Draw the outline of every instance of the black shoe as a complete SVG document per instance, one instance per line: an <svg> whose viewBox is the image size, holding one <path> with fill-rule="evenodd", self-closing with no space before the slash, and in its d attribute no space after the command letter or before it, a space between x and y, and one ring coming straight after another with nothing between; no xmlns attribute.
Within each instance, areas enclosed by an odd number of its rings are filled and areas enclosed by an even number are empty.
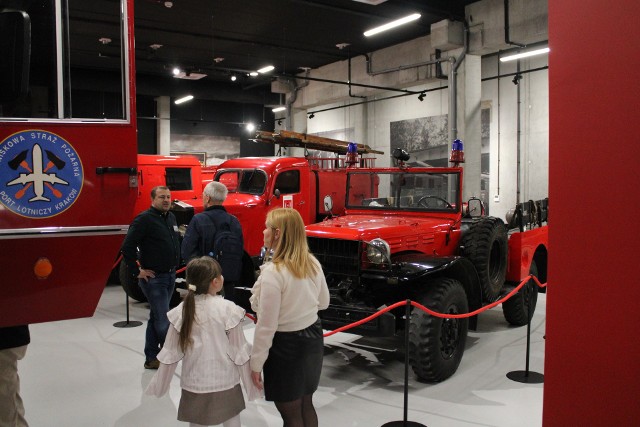
<svg viewBox="0 0 640 427"><path fill-rule="evenodd" d="M149 361L145 361L144 366L145 369L158 369L160 365L160 362L156 359Z"/></svg>

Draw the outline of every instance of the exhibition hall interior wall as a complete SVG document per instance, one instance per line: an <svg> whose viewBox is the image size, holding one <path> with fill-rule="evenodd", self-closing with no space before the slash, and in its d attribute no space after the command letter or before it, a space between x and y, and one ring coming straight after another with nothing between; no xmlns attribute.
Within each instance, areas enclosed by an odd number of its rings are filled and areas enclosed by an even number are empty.
<svg viewBox="0 0 640 427"><path fill-rule="evenodd" d="M517 86L512 82L513 76L488 80L481 82L481 107L489 110L489 134L488 149L489 167L488 182L487 198L491 215L504 219L506 212L515 206L517 194L517 109L520 102L520 124L521 176L520 201L535 200L548 197L548 146L549 142L548 111L548 70L523 73L520 82L520 101L517 95ZM415 95L357 105L352 107L336 108L363 100L356 98L349 101L318 106L294 117L294 131L316 134L344 129L354 129L355 141L386 152L384 156L378 156L377 166L387 166L391 165L391 151L399 145L390 137L391 122L448 115L449 101L448 89L430 91L422 102ZM482 79L516 72L516 64L501 63L498 71L498 56L490 56L482 60ZM549 59L545 56L536 58L530 58L521 62L521 71L546 67ZM414 91L437 88L448 84L444 82L409 88ZM315 114L310 120L306 112L335 108L335 109ZM465 175L465 181L480 180L481 176ZM386 91L375 98L383 98L398 94ZM446 146L444 157L450 149ZM275 129L284 128L285 122L280 126ZM480 142L480 138L476 138L474 143Z"/></svg>

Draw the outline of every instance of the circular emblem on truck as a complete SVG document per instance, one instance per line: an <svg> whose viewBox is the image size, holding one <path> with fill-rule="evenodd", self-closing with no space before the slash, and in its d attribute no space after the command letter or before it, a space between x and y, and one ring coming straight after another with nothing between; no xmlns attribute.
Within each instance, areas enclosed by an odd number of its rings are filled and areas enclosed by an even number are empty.
<svg viewBox="0 0 640 427"><path fill-rule="evenodd" d="M41 130L31 129L12 134L0 142L0 203L10 210L21 216L38 219L52 217L65 211L75 203L82 189L84 176L81 160L73 146L63 138L53 133Z"/></svg>

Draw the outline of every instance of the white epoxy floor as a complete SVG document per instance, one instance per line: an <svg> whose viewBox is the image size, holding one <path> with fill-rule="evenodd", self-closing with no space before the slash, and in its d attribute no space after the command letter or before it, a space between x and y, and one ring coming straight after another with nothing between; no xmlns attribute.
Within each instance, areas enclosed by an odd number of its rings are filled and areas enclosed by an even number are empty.
<svg viewBox="0 0 640 427"><path fill-rule="evenodd" d="M161 399L142 395L154 372L144 369L143 343L146 324L132 328L116 328L112 324L125 319L125 295L119 286L109 285L105 289L95 314L90 318L31 325L32 340L24 360L19 363L23 399L26 407L26 417L31 427L148 426L187 426L175 419L180 394L179 379L175 377L168 395ZM526 327L511 328L504 319L500 306L480 315L478 330L469 332L465 353L458 371L444 383L430 384L417 382L411 371L409 377L408 420L432 427L507 426L530 427L542 425L543 384L526 384L512 381L506 377L507 372L525 370ZM322 427L372 427L403 420L404 364L402 338L377 340L341 332L326 339L324 365L319 389L313 397ZM531 327L530 372L543 373L546 295L540 294ZM240 414L244 427L273 427L283 425L274 405L263 400L247 404L247 409ZM129 319L146 321L148 312L145 304L131 302ZM244 330L248 339L252 340L253 326L249 321Z"/></svg>

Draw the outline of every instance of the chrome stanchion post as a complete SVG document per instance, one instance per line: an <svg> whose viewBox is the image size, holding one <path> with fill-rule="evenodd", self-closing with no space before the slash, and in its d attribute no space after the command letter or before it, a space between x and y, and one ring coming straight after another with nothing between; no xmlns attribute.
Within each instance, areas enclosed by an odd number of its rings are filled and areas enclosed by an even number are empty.
<svg viewBox="0 0 640 427"><path fill-rule="evenodd" d="M405 366L404 375L404 404L403 421L393 421L383 424L382 427L427 427L423 424L407 420L408 416L408 387L409 365L409 330L410 324L411 300L407 299L406 301L405 320L405 334L404 339L405 355L404 362Z"/></svg>
<svg viewBox="0 0 640 427"><path fill-rule="evenodd" d="M129 297L126 291L125 290L125 295L126 317L126 321L122 321L116 322L112 325L115 327L121 328L125 328L136 327L142 325L142 321L130 321L129 316Z"/></svg>
<svg viewBox="0 0 640 427"><path fill-rule="evenodd" d="M526 349L525 371L511 371L506 374L507 378L517 382L535 384L543 383L544 375L537 372L530 372L529 368L530 354L530 341L531 321L533 316L531 304L532 298L530 294L527 303L528 312L527 310L528 319L527 326ZM530 279L524 287L535 286L533 279ZM525 295L527 294L525 290Z"/></svg>

